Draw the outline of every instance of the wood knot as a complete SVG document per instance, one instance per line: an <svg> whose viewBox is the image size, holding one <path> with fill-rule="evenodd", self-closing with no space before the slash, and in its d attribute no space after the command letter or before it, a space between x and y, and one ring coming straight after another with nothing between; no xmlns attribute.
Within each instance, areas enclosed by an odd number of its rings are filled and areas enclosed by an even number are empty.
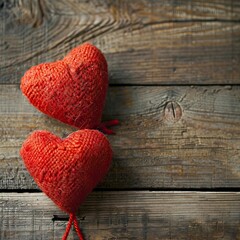
<svg viewBox="0 0 240 240"><path fill-rule="evenodd" d="M177 102L173 101L168 101L170 102L167 102L164 108L164 121L168 123L174 123L180 120L182 116L182 110L180 106Z"/></svg>

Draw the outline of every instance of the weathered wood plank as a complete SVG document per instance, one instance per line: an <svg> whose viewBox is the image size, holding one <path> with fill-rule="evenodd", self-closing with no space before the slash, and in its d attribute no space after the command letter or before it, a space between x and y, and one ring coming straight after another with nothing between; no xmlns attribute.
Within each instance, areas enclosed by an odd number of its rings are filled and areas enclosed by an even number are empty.
<svg viewBox="0 0 240 240"><path fill-rule="evenodd" d="M80 209L78 217L83 233L87 239L167 239L212 239L218 239L231 240L240 238L239 223L240 225L240 193L235 193L215 192L211 193L197 192L137 192L133 191L129 192L96 192L91 194L84 205ZM60 239L66 227L67 219L67 215L61 212L54 205L43 193L0 193L0 238L5 240L22 239L29 240L36 239ZM75 234L71 230L71 240Z"/></svg>
<svg viewBox="0 0 240 240"><path fill-rule="evenodd" d="M153 1L149 0L139 1L100 1L102 0L88 2L84 1L46 1L14 1L3 1L0 16L0 61L1 83L18 83L26 70L33 65L43 62L59 59L72 48L85 41L93 42L105 53L109 63L110 79L111 84L222 84L227 83L236 84L240 83L240 47L239 43L240 35L240 5L238 0L218 0L204 1L200 0L188 1L179 0L169 1Z"/></svg>
<svg viewBox="0 0 240 240"><path fill-rule="evenodd" d="M217 86L181 87L162 87L147 86L143 87L110 87L105 110L104 119L110 119L117 118L121 121L121 125L115 129L118 134L109 137L114 150L114 158L112 167L107 177L100 187L105 188L192 188L239 187L240 181L240 87L236 86L221 87ZM30 132L39 129L45 129L63 137L76 130L46 116L34 109L22 95L18 85L1 85L0 90L0 189L34 189L36 186L24 167L19 155L20 146ZM177 103L181 107L182 117L177 107ZM171 109L174 108L174 115Z"/></svg>

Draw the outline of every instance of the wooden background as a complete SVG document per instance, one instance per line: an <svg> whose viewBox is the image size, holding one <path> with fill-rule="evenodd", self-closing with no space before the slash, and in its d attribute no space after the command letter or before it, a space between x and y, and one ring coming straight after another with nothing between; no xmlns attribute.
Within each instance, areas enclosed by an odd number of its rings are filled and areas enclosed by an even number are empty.
<svg viewBox="0 0 240 240"><path fill-rule="evenodd" d="M27 239L61 239L68 220L67 215L62 212L40 191L27 172L19 155L19 149L29 133L37 129L45 129L63 137L76 130L46 116L34 109L22 95L19 86L20 80L26 70L33 65L62 58L70 49L86 41L93 43L103 51L109 63L110 85L103 119L120 119L121 125L115 128L117 135L109 137L114 150L113 164L107 177L89 197L77 215L85 238L89 240L122 239L226 239L231 240L240 239L240 43L240 0L131 0L106 1L102 0L0 0L0 6L0 239ZM78 239L72 230L69 239Z"/></svg>

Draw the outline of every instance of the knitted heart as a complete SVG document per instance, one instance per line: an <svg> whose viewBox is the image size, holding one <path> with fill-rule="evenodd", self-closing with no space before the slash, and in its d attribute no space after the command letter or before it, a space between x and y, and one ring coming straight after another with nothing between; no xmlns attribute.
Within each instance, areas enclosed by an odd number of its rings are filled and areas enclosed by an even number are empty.
<svg viewBox="0 0 240 240"><path fill-rule="evenodd" d="M46 114L65 123L82 129L87 128L89 129L98 127L100 123L108 85L108 74L107 63L102 53L94 46L87 43L73 49L63 60L61 60L56 62L39 64L30 68L21 79L21 89L23 93L34 106L41 111Z"/></svg>
<svg viewBox="0 0 240 240"><path fill-rule="evenodd" d="M43 192L57 204L59 208L68 213L74 213L86 197L106 174L110 165L112 157L112 151L109 143L106 137L100 132L96 130L80 130L71 134L65 139L61 139L49 132L45 131L35 131L29 136L23 144L20 153L29 172Z"/></svg>

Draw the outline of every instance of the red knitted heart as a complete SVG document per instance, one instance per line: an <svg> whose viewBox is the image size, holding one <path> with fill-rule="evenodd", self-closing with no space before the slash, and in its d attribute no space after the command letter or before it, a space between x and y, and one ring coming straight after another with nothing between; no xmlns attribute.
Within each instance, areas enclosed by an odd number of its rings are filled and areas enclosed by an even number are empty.
<svg viewBox="0 0 240 240"><path fill-rule="evenodd" d="M30 68L21 79L21 89L23 93L35 107L44 113L63 122L81 129L87 128L89 129L98 127L100 123L108 85L108 76L107 63L102 53L94 46L87 43L74 49L62 60L56 62L39 64Z"/></svg>
<svg viewBox="0 0 240 240"><path fill-rule="evenodd" d="M109 143L106 137L100 132L96 130L80 130L71 134L65 139L61 139L49 132L45 131L35 131L28 137L21 148L20 153L29 172L43 192L50 198L63 210L68 213L74 213L86 197L106 174L110 165L112 157L112 151Z"/></svg>

